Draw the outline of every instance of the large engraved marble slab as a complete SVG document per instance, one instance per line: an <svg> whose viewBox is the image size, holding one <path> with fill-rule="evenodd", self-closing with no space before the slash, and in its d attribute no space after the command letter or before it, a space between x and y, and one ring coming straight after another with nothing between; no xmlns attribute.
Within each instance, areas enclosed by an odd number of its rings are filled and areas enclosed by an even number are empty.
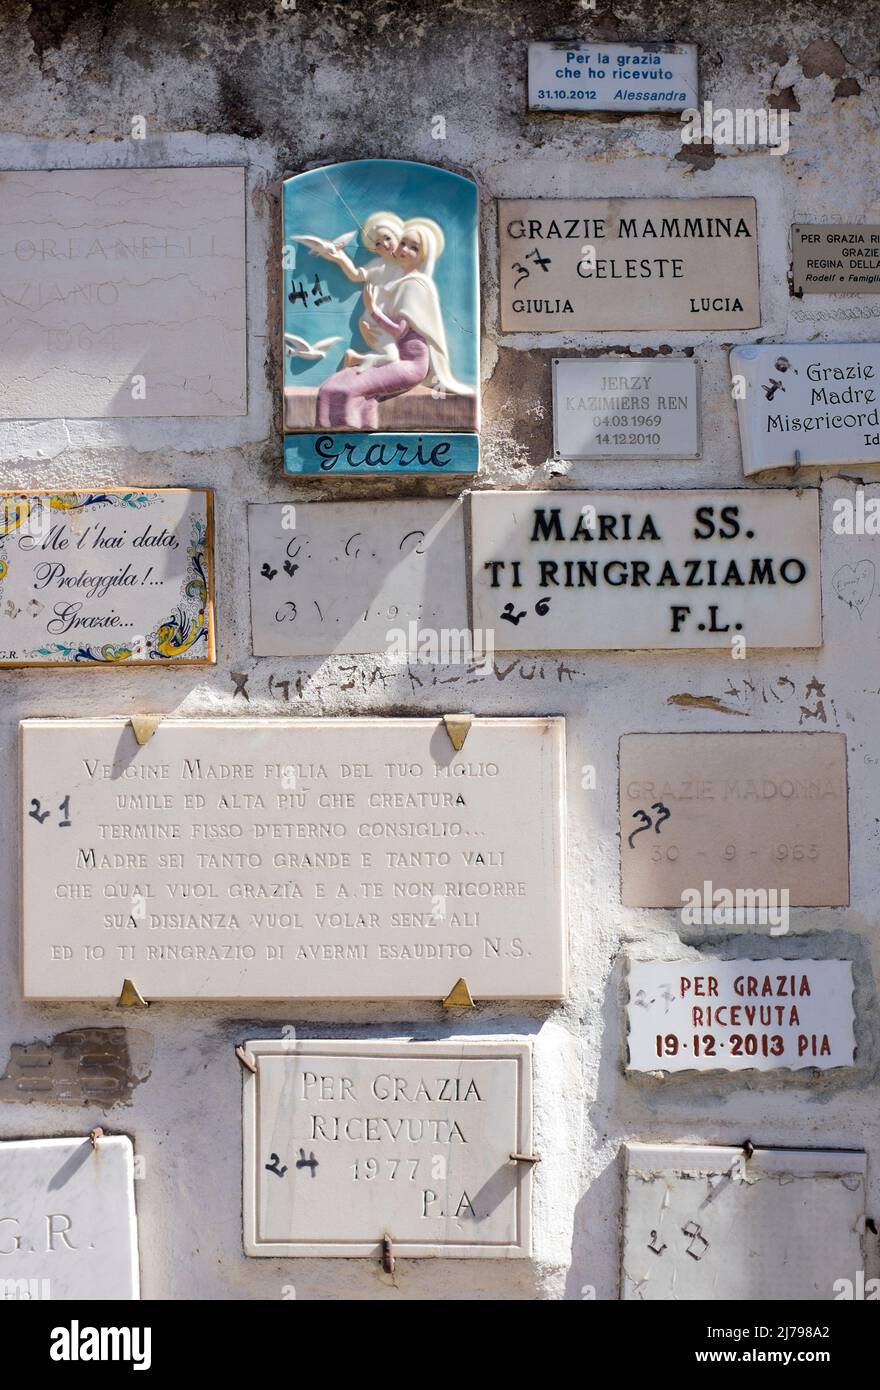
<svg viewBox="0 0 880 1390"><path fill-rule="evenodd" d="M145 998L443 998L462 976L475 997L556 998L566 992L562 901L563 719L475 719L462 749L456 753L441 719L263 720L165 720L142 747L125 720L32 720L22 724L22 900L25 995L34 998L118 999L123 981L130 978Z"/></svg>
<svg viewBox="0 0 880 1390"><path fill-rule="evenodd" d="M442 500L388 500L378 505L374 502L250 504L248 510L253 651L260 656L380 652L417 655L430 636L451 631L466 639L468 622L462 505Z"/></svg>
<svg viewBox="0 0 880 1390"><path fill-rule="evenodd" d="M801 1300L832 1301L838 1296L844 1280L853 1288L859 1271L864 1285L866 1155L860 1152L756 1148L746 1160L743 1148L670 1144L627 1144L621 1299L643 1301L694 1300L771 1302Z"/></svg>
<svg viewBox="0 0 880 1390"><path fill-rule="evenodd" d="M130 487L61 492L0 492L0 665L94 666L203 664L214 660L212 494L205 489L145 489Z"/></svg>
<svg viewBox="0 0 880 1390"><path fill-rule="evenodd" d="M768 469L880 462L880 343L750 344L735 348L730 352L730 368L736 398L744 474L748 476Z"/></svg>
<svg viewBox="0 0 880 1390"><path fill-rule="evenodd" d="M818 491L795 493L773 490L587 492L477 492L471 497L474 628L493 634L499 650L617 650L707 648L745 651L750 647L815 647L822 642Z"/></svg>
<svg viewBox="0 0 880 1390"><path fill-rule="evenodd" d="M123 1136L105 1136L94 1145L89 1137L0 1141L0 1300L131 1300L140 1297L132 1141Z"/></svg>
<svg viewBox="0 0 880 1390"><path fill-rule="evenodd" d="M89 418L115 416L234 416L246 414L245 192L243 168L184 168L0 171L0 418Z"/></svg>
<svg viewBox="0 0 880 1390"><path fill-rule="evenodd" d="M855 1048L852 963L840 960L768 959L750 960L702 957L667 961L632 961L629 968L628 1070L646 1072L774 1070L809 1067L821 1070L853 1065Z"/></svg>
<svg viewBox="0 0 880 1390"><path fill-rule="evenodd" d="M532 1153L531 1056L529 1043L488 1040L461 1042L454 1039L442 1042L259 1041L244 1043L244 1058L255 1070L244 1070L244 1170L243 1201L245 1254L252 1256L381 1256L383 1239L389 1237L394 1256L510 1258L529 1256L532 1164L522 1160Z"/></svg>
<svg viewBox="0 0 880 1390"><path fill-rule="evenodd" d="M628 734L620 740L620 809L622 900L626 907L692 907L697 892L705 904L711 904L719 890L762 890L789 894L785 901L792 906L846 906L849 900L846 735L833 733Z"/></svg>
<svg viewBox="0 0 880 1390"><path fill-rule="evenodd" d="M498 201L501 326L503 332L600 332L614 330L738 330L760 326L756 205L752 197L700 198L527 199Z"/></svg>

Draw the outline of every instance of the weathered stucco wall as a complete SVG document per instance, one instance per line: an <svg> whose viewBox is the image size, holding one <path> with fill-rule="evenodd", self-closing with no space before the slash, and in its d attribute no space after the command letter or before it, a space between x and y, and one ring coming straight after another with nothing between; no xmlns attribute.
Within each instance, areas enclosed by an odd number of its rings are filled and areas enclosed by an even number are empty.
<svg viewBox="0 0 880 1390"><path fill-rule="evenodd" d="M216 489L219 659L214 670L0 672L0 770L7 793L0 864L0 1069L0 1137L86 1132L95 1124L132 1134L146 1170L137 1187L144 1297L230 1298L345 1298L580 1298L586 1284L601 1298L617 1297L621 1192L620 1145L629 1138L864 1148L870 1156L869 1214L880 1211L880 1032L876 1000L880 817L876 738L880 674L880 598L858 613L836 597L832 575L865 552L823 526L826 644L819 653L766 655L735 663L720 653L499 658L489 677L454 669L400 671L381 657L288 661L250 657L244 502L310 497L439 494L455 485L326 481L309 485L282 479L276 380L277 179L314 161L372 156L414 158L474 174L483 197L484 467L476 486L726 486L743 484L724 334L498 336L494 199L499 196L752 194L759 200L762 337L772 341L877 339L880 302L788 297L787 229L794 220L875 220L878 91L874 8L871 4L635 3L598 17L578 3L377 4L246 4L54 3L37 7L5 1L0 8L0 168L219 163L248 165L249 416L239 421L50 421L0 425L2 485L207 484ZM16 852L17 720L36 715L439 713L460 708L486 715L560 713L568 720L571 996L564 1008L481 1008L452 1023L439 1007L158 1005L137 1015L102 1006L26 1005L20 1000ZM849 910L796 910L781 953L855 960L858 1065L842 1076L624 1079L623 950L669 958L706 941L742 958L777 954L781 944L743 932L683 929L672 911L628 911L619 906L616 767L618 736L631 730L838 729L849 738L852 897ZM306 1036L524 1035L534 1038L537 1149L533 1261L401 1261L395 1284L368 1260L246 1260L241 1249L240 1073L232 1045L246 1036L273 1036L287 1023ZM525 113L526 41L577 36L697 41L703 97L720 106L763 107L774 98L791 113L791 152L684 152L676 117L530 118ZM550 358L562 350L652 350L691 347L703 366L703 459L688 463L554 464L551 445ZM53 1053L39 1090L23 1075L21 1045ZM147 117L148 140L129 139L134 115ZM596 765L597 789L581 789L582 765ZM678 700L682 695L715 697L717 709ZM446 139L431 138L434 116L445 116ZM230 672L249 672L246 702Z"/></svg>

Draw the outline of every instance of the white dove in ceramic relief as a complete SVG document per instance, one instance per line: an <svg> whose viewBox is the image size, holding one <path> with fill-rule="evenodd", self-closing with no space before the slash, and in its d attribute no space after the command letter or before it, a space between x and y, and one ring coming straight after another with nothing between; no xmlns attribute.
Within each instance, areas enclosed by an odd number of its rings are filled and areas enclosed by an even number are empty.
<svg viewBox="0 0 880 1390"><path fill-rule="evenodd" d="M285 350L289 355L308 360L316 361L324 358L328 349L335 344L339 343L344 340L339 336L322 339L313 344L292 333L284 333Z"/></svg>
<svg viewBox="0 0 880 1390"><path fill-rule="evenodd" d="M332 257L356 237L357 232L353 230L333 239L327 239L311 235L295 235L289 238L293 241L302 243L306 248L314 254Z"/></svg>

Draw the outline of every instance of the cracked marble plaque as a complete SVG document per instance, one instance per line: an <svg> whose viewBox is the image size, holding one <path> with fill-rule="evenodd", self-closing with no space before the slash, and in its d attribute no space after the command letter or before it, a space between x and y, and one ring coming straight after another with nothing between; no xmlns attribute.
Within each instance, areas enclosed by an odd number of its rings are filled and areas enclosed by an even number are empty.
<svg viewBox="0 0 880 1390"><path fill-rule="evenodd" d="M251 615L255 656L318 655L334 653L384 653L417 661L441 658L443 640L457 639L459 660L465 660L469 647L463 520L461 503L437 500L383 502L254 504L248 507Z"/></svg>
<svg viewBox="0 0 880 1390"><path fill-rule="evenodd" d="M383 1238L390 1237L393 1254L404 1257L507 1258L529 1256L532 1163L513 1158L532 1154L531 1054L527 1041L256 1041L243 1044L252 1071L243 1069L244 1245L247 1256L381 1257Z"/></svg>
<svg viewBox="0 0 880 1390"><path fill-rule="evenodd" d="M781 907L845 907L849 901L846 735L835 733L759 733L629 734L620 739L620 822L622 899L624 906L680 908L685 924L712 925L716 909L746 910L753 901L736 894L773 893L773 898L753 900L765 909L770 930Z"/></svg>
<svg viewBox="0 0 880 1390"><path fill-rule="evenodd" d="M631 961L629 970L628 1041L628 1070L641 1072L728 1071L812 1068L822 1070L853 1065L855 1048L852 963L840 960L771 959L751 960L696 957L667 961Z"/></svg>
<svg viewBox="0 0 880 1390"><path fill-rule="evenodd" d="M756 1148L747 1160L743 1148L665 1144L627 1144L621 1298L638 1301L834 1301L848 1282L850 1299L860 1273L864 1285L866 1155L860 1152Z"/></svg>
<svg viewBox="0 0 880 1390"><path fill-rule="evenodd" d="M46 1138L0 1142L0 1300L133 1300L139 1297L138 1251L134 1190L134 1159L131 1141L126 1136L104 1136L94 1145L88 1137Z"/></svg>
<svg viewBox="0 0 880 1390"><path fill-rule="evenodd" d="M501 324L502 332L599 332L615 330L736 330L760 326L756 206L754 198L742 197L684 198L547 199L499 200L498 207Z"/></svg>
<svg viewBox="0 0 880 1390"><path fill-rule="evenodd" d="M748 476L768 469L880 462L880 343L743 345L730 351L730 370L736 396L744 475Z"/></svg>
<svg viewBox="0 0 880 1390"><path fill-rule="evenodd" d="M729 654L764 647L814 647L822 644L818 491L788 492L772 489L713 491L494 491L471 495L474 628L484 635L490 632L497 650L627 650L716 648Z"/></svg>
<svg viewBox="0 0 880 1390"><path fill-rule="evenodd" d="M131 487L62 492L0 492L0 666L38 665L89 668L97 666L203 664L214 660L212 494L204 489L144 489Z"/></svg>
<svg viewBox="0 0 880 1390"><path fill-rule="evenodd" d="M476 998L560 998L566 993L563 887L564 720L541 718L475 719L458 753L441 719L164 720L142 747L127 720L31 720L21 725L24 991L28 998L117 1000L127 978L149 999L443 999L462 976Z"/></svg>
<svg viewBox="0 0 880 1390"><path fill-rule="evenodd" d="M0 171L0 419L99 418L121 416L236 416L246 414L245 187L243 167Z"/></svg>

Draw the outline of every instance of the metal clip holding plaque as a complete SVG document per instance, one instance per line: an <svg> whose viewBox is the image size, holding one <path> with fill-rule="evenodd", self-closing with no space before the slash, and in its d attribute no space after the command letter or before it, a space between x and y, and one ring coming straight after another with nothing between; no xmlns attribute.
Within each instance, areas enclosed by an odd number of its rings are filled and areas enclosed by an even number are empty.
<svg viewBox="0 0 880 1390"><path fill-rule="evenodd" d="M129 720L130 725L139 746L143 746L151 739L163 717L160 713L151 715L132 715Z"/></svg>
<svg viewBox="0 0 880 1390"><path fill-rule="evenodd" d="M512 1152L508 1155L511 1162L522 1163L530 1165L534 1165L542 1161L539 1153L527 1154L516 1152Z"/></svg>
<svg viewBox="0 0 880 1390"><path fill-rule="evenodd" d="M451 743L456 752L462 749L475 717L471 714L443 714L442 719Z"/></svg>
<svg viewBox="0 0 880 1390"><path fill-rule="evenodd" d="M257 1071L257 1067L252 1055L247 1052L243 1044L235 1046L235 1054L243 1068L254 1075Z"/></svg>
<svg viewBox="0 0 880 1390"><path fill-rule="evenodd" d="M125 978L116 1007L125 1008L137 1007L147 1009L149 1005L132 980Z"/></svg>
<svg viewBox="0 0 880 1390"><path fill-rule="evenodd" d="M447 1009L456 1008L464 1008L468 1009L476 1007L466 980L462 976L442 1001L442 1007Z"/></svg>

